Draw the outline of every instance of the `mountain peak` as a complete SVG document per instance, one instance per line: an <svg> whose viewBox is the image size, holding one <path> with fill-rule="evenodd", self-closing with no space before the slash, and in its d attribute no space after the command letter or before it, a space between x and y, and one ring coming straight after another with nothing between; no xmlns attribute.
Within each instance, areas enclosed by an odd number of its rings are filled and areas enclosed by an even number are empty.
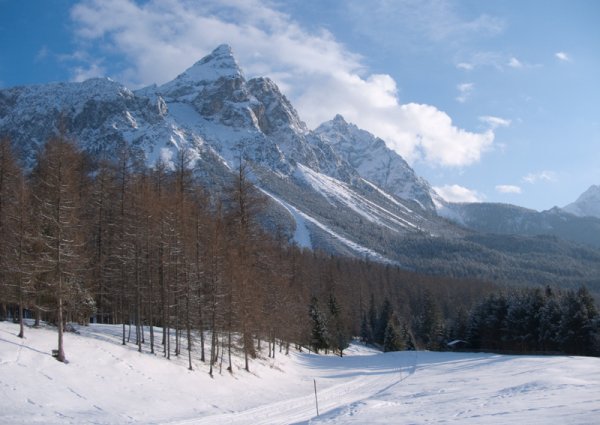
<svg viewBox="0 0 600 425"><path fill-rule="evenodd" d="M584 193L580 195L576 201L564 207L563 210L578 216L591 216L600 218L600 185L591 185Z"/></svg>
<svg viewBox="0 0 600 425"><path fill-rule="evenodd" d="M341 114L336 114L332 121L337 124L347 125L348 124L344 118Z"/></svg>
<svg viewBox="0 0 600 425"><path fill-rule="evenodd" d="M222 77L231 78L242 77L242 73L235 58L231 47L226 44L221 44L208 55L203 58L187 69L184 73L176 78L181 79L197 81L213 81Z"/></svg>
<svg viewBox="0 0 600 425"><path fill-rule="evenodd" d="M216 47L211 54L211 56L233 56L233 52L231 46L228 44L224 43Z"/></svg>
<svg viewBox="0 0 600 425"><path fill-rule="evenodd" d="M389 193L397 196L402 199L414 201L421 205L424 209L433 211L435 207L432 198L432 189L426 181L418 177L412 169L400 155L388 148L384 141L365 130L358 128L355 124L349 123L338 113L333 119L320 125L315 131L318 136L333 147L338 154L358 171L361 177L375 184Z"/></svg>

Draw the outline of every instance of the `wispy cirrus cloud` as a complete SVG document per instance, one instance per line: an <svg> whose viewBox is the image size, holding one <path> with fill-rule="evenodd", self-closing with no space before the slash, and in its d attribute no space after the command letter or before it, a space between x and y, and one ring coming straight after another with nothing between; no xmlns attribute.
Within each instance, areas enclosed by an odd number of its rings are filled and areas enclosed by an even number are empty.
<svg viewBox="0 0 600 425"><path fill-rule="evenodd" d="M460 185L455 184L453 185L437 186L433 188L442 198L448 202L469 202L482 202L486 197L474 190L472 190Z"/></svg>
<svg viewBox="0 0 600 425"><path fill-rule="evenodd" d="M73 77L79 79L102 72L104 63L111 63L112 77L134 87L169 81L221 43L230 43L241 66L248 76L270 76L293 102L308 125L314 127L339 112L348 120L386 140L389 146L410 162L419 160L435 166L461 167L477 162L494 141L494 131L472 132L457 127L446 113L430 105L412 103L404 104L399 101L396 83L390 75L369 73L361 57L337 42L332 34L322 29L308 31L288 15L277 10L272 3L255 0L207 0L200 2L188 0L151 0L140 3L130 0L83 0L72 8L71 16L79 49L77 53L81 59L73 69ZM438 32L424 23L419 24L431 31L431 37L451 36L476 31L488 31L485 26L496 22L484 17L468 22L456 21Z"/></svg>
<svg viewBox="0 0 600 425"><path fill-rule="evenodd" d="M565 52L561 51L555 53L555 57L559 60L565 62L569 62L571 61L571 57Z"/></svg>
<svg viewBox="0 0 600 425"><path fill-rule="evenodd" d="M467 18L458 11L456 2L445 0L397 0L393 1L377 0L366 2L362 0L348 0L345 12L352 22L354 31L373 40L380 45L412 48L420 48L433 43L453 44L468 41L474 37L493 36L504 31L506 24L503 19L486 14ZM390 38L389 34L396 34Z"/></svg>
<svg viewBox="0 0 600 425"><path fill-rule="evenodd" d="M456 86L457 89L459 93L457 97L455 98L458 102L463 103L465 103L474 91L475 85L474 83L468 83L464 82L466 83L461 83Z"/></svg>
<svg viewBox="0 0 600 425"><path fill-rule="evenodd" d="M496 185L495 188L496 191L503 194L520 194L523 192L522 191L521 187L514 185Z"/></svg>
<svg viewBox="0 0 600 425"><path fill-rule="evenodd" d="M509 55L505 53L492 51L478 51L471 54L458 60L455 66L459 69L470 71L479 68L489 67L501 71L508 69L519 70L538 68L542 66L541 64L532 64L520 59L513 55Z"/></svg>
<svg viewBox="0 0 600 425"><path fill-rule="evenodd" d="M503 70L510 60L505 54L493 51L478 51L465 54L463 52L457 59L456 68L469 71L479 68L488 67L492 67L498 70Z"/></svg>
<svg viewBox="0 0 600 425"><path fill-rule="evenodd" d="M455 66L459 69L462 69L468 71L470 71L474 69L475 67L473 64L465 62L460 62Z"/></svg>
<svg viewBox="0 0 600 425"><path fill-rule="evenodd" d="M507 65L512 68L523 68L523 63L515 57L511 57L508 62Z"/></svg>
<svg viewBox="0 0 600 425"><path fill-rule="evenodd" d="M553 171L544 170L539 172L534 173L530 173L523 177L523 181L528 183L533 184L540 182L553 182L557 181L557 174Z"/></svg>
<svg viewBox="0 0 600 425"><path fill-rule="evenodd" d="M509 119L505 119L500 117L492 116L480 116L479 119L482 122L486 123L490 128L495 129L499 127L506 127L510 126L512 121Z"/></svg>

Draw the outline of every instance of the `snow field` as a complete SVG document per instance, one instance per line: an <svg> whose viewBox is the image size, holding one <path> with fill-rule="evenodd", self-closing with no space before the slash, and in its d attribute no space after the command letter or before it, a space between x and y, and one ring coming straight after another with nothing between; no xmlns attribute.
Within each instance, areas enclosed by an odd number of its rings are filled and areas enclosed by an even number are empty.
<svg viewBox="0 0 600 425"><path fill-rule="evenodd" d="M424 424L433 423L488 424L524 423L531 424L595 424L600 422L600 358L556 356L505 356L492 354L417 352L381 353L358 345L351 346L343 358L294 352L287 356L277 352L275 360L262 357L251 363L251 374L241 370L243 359L236 355L233 376L224 370L210 379L207 366L194 358L194 371L187 370L187 351L169 361L165 359L159 346L156 354L138 353L135 345L120 346L121 326L95 325L80 328L80 334L65 334L65 349L69 364L59 363L49 355L56 344L56 330L50 327L37 329L27 327L25 340L17 338L18 325L0 321L0 424L188 424ZM320 416L316 416L313 380L317 383Z"/></svg>

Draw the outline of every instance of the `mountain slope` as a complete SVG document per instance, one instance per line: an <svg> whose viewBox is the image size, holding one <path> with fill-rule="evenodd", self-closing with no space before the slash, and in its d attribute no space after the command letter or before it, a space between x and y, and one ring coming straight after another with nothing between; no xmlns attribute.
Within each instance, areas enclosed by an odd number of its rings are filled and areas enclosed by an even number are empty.
<svg viewBox="0 0 600 425"><path fill-rule="evenodd" d="M93 156L114 157L123 146L151 166L160 160L171 166L176 151L186 149L196 158L195 173L205 185L223 185L242 157L250 166L255 184L273 197L272 214L292 237L298 226L306 226L302 244L346 255L370 256L384 260L391 254L383 241L389 233L397 236L418 232L439 235L461 232L439 218L420 201L407 192L401 197L388 193L362 174L334 144L307 128L290 102L269 78L256 78L247 81L238 65L229 46L221 45L170 82L133 91L107 79L89 80L83 83L65 83L0 90L0 134L9 135L28 164L32 165L38 146L62 128ZM417 179L407 164L397 156L397 162L404 165L410 178Z"/></svg>
<svg viewBox="0 0 600 425"><path fill-rule="evenodd" d="M600 218L600 185L593 185L585 191L576 201L562 208L565 211L580 217L593 217Z"/></svg>
<svg viewBox="0 0 600 425"><path fill-rule="evenodd" d="M314 132L335 148L336 152L352 165L362 177L389 193L402 199L415 201L423 208L430 211L435 209L432 198L433 189L425 180L417 176L403 158L386 146L385 142L366 131L346 122L340 114L333 119L320 125Z"/></svg>
<svg viewBox="0 0 600 425"><path fill-rule="evenodd" d="M524 265L511 253L500 250L488 241L471 239L475 231L533 234L553 234L590 243L600 240L595 219L549 212L543 221L516 208L493 208L491 213L478 210L483 207L446 204L443 210L453 212L447 218L458 221L458 225L438 215L433 205L443 205L428 183L417 176L404 160L386 146L384 141L346 122L339 116L312 131L303 123L294 107L269 78L246 79L238 65L229 46L223 44L168 83L132 91L110 79L94 79L79 83L61 83L0 90L0 137L9 136L28 167L33 166L36 152L45 141L60 132L75 140L92 159L116 157L123 148L151 167L159 161L172 168L177 151L186 150L195 160L193 172L200 183L215 195L231 182L241 159L248 165L251 179L271 200L262 220L266 227L282 233L300 245L336 254L377 260L424 272L502 281L508 284L514 263L521 271L534 264L535 250ZM567 243L555 262L571 269L583 269L580 281L598 287L596 267L578 257L578 251ZM561 282L561 270L554 270L549 274L536 269L524 282ZM495 258L494 269L488 266L487 259ZM515 224L533 222L521 228Z"/></svg>
<svg viewBox="0 0 600 425"><path fill-rule="evenodd" d="M558 208L540 212L508 204L490 203L456 203L454 204L446 204L440 212L453 221L478 232L492 233L506 235L552 235L565 240L582 243L600 248L600 219L593 217L576 217Z"/></svg>

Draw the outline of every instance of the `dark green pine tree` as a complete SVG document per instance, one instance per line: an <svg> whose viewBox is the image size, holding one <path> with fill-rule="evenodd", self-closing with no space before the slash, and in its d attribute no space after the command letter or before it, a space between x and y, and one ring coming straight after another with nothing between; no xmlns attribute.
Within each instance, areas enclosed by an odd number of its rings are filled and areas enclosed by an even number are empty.
<svg viewBox="0 0 600 425"><path fill-rule="evenodd" d="M360 333L361 341L365 343L371 343L372 341L372 334L371 327L369 324L366 313L363 312L361 319Z"/></svg>
<svg viewBox="0 0 600 425"><path fill-rule="evenodd" d="M312 322L311 341L311 345L316 354L321 350L330 348L328 344L329 338L326 320L319 308L318 299L313 296L309 307L309 315Z"/></svg>
<svg viewBox="0 0 600 425"><path fill-rule="evenodd" d="M539 313L540 320L539 337L539 346L542 351L560 351L559 330L561 319L561 312L560 305L554 296L547 297L545 303Z"/></svg>
<svg viewBox="0 0 600 425"><path fill-rule="evenodd" d="M441 316L438 305L431 291L425 290L417 307L417 314L414 320L413 330L414 329L416 338L428 349L434 349L438 348L443 328L440 316Z"/></svg>
<svg viewBox="0 0 600 425"><path fill-rule="evenodd" d="M415 351L416 348L414 342L413 338L410 332L406 323L403 323L401 331L401 340L405 350L410 351Z"/></svg>
<svg viewBox="0 0 600 425"><path fill-rule="evenodd" d="M343 350L348 347L351 339L350 333L347 329L347 327L343 320L340 307L333 293L330 293L328 302L329 316L329 337L330 335L329 347L338 351L341 357L343 356Z"/></svg>
<svg viewBox="0 0 600 425"><path fill-rule="evenodd" d="M374 334L374 341L378 344L383 345L385 336L385 331L388 323L393 313L393 310L390 301L386 298L383 303L380 312L379 316L377 319L377 325Z"/></svg>
<svg viewBox="0 0 600 425"><path fill-rule="evenodd" d="M375 337L377 326L377 310L375 304L374 294L371 293L370 301L367 320L368 325L369 329L367 343L371 344L375 342Z"/></svg>
<svg viewBox="0 0 600 425"><path fill-rule="evenodd" d="M567 353L581 355L593 355L598 354L599 350L598 343L598 314L593 299L586 288L582 287L577 292L569 290L561 300L561 319L559 327L559 338L562 350Z"/></svg>
<svg viewBox="0 0 600 425"><path fill-rule="evenodd" d="M404 349L401 336L395 324L396 320L393 316L388 322L385 331L383 347L385 352L398 351Z"/></svg>

